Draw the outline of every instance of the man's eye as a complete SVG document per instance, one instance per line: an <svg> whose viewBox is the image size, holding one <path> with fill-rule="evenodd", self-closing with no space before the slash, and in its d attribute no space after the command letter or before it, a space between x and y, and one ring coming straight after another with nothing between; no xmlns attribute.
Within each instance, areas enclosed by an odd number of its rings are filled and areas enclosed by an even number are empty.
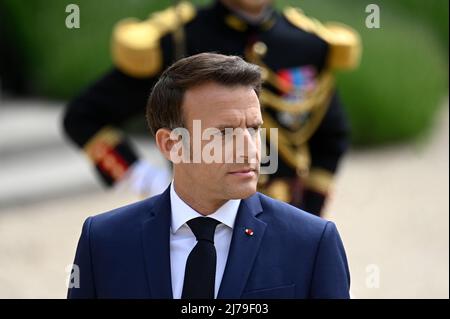
<svg viewBox="0 0 450 319"><path fill-rule="evenodd" d="M225 129L221 130L217 130L216 133L217 136L224 137L228 134L227 133Z"/></svg>
<svg viewBox="0 0 450 319"><path fill-rule="evenodd" d="M251 134L255 134L259 133L260 129L260 126L254 126L256 127L251 127L249 130L249 131Z"/></svg>

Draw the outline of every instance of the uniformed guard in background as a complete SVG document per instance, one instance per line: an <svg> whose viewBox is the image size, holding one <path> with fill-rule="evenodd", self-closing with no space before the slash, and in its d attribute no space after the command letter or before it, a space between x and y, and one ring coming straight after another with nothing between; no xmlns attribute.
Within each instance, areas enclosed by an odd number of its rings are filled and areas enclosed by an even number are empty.
<svg viewBox="0 0 450 319"><path fill-rule="evenodd" d="M156 169L141 159L121 129L124 123L136 114L144 114L147 98L152 87L161 72L169 65L181 57L203 52L218 52L224 54L239 55L262 67L265 82L260 97L263 110L264 128L278 127L279 163L277 173L270 175L262 175L259 182L259 190L275 198L288 202L309 212L320 215L326 198L330 192L334 175L341 157L348 147L349 130L343 108L336 92L333 73L337 70L348 70L358 66L360 55L360 42L358 34L347 26L340 24L323 24L305 15L300 9L289 7L281 13L273 9L271 1L237 0L221 0L213 2L209 7L196 8L188 2L181 2L163 11L154 13L146 20L127 19L119 22L115 27L112 38L112 54L115 68L82 93L69 104L64 117L64 128L69 137L86 152L106 185L132 184L134 189L144 195L154 195L166 187L170 178L164 170Z"/></svg>

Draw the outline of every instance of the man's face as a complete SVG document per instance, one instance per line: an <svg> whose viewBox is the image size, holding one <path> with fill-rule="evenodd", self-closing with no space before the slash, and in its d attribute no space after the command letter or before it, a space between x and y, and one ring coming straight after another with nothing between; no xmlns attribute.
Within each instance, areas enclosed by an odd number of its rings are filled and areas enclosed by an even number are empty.
<svg viewBox="0 0 450 319"><path fill-rule="evenodd" d="M266 6L272 3L272 0L224 0L225 2L229 2L233 7L248 13L253 14L257 14L261 12Z"/></svg>
<svg viewBox="0 0 450 319"><path fill-rule="evenodd" d="M203 195L213 199L219 199L224 200L246 198L256 192L257 183L259 172L261 142L259 128L262 123L262 119L258 97L251 87L243 86L230 87L211 82L188 89L185 93L182 107L185 125L190 135L191 163L175 164L175 173L177 178L182 178L193 186L201 190ZM221 149L221 153L208 152L208 154L221 155L219 161L205 163L205 148L208 144L217 146ZM199 141L199 136L195 136L194 120L201 125L201 134L207 134L208 139ZM200 163L192 163L192 158L201 150L203 154L196 155L202 159ZM201 147L196 149L192 140L196 138ZM226 135L224 131L232 131L233 135Z"/></svg>

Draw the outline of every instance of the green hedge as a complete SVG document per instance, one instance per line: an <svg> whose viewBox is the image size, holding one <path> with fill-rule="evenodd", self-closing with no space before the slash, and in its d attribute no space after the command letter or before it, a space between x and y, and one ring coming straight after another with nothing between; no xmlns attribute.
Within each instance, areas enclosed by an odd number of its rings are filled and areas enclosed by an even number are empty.
<svg viewBox="0 0 450 319"><path fill-rule="evenodd" d="M297 4L308 14L324 21L332 20L345 22L359 31L363 39L364 49L361 67L355 72L338 74L339 88L351 121L353 142L359 145L368 145L399 141L415 137L429 128L436 110L447 91L448 75L448 0L442 0L385 0L377 2L381 9L381 29L367 29L364 23L366 16L365 7L368 3L361 0L311 0L279 1L275 2L279 8L287 4ZM110 67L109 42L112 27L119 19L130 16L145 18L151 11L161 9L173 2L167 1L136 0L132 1L93 0L77 0L81 13L81 29L65 29L65 6L74 1L22 0L2 0L0 10L4 10L15 31L14 37L24 53L27 76L37 94L52 98L69 98ZM203 3L209 1L193 1Z"/></svg>
<svg viewBox="0 0 450 319"><path fill-rule="evenodd" d="M417 18L421 19L426 23L437 33L440 40L447 50L449 45L449 1L445 0L395 0L388 3L397 10L401 10L410 14L412 18Z"/></svg>
<svg viewBox="0 0 450 319"><path fill-rule="evenodd" d="M344 21L360 32L363 43L363 56L360 68L355 72L339 74L339 87L351 121L353 142L359 145L369 145L400 141L418 136L430 127L435 113L448 89L448 54L445 41L441 41L438 25L428 23L432 11L438 16L446 15L448 24L448 2L443 0L420 1L378 1L381 14L381 29L369 29L365 27L365 9L367 2L360 0L320 1L302 0L302 7L307 13L324 20ZM405 3L416 3L417 12Z"/></svg>
<svg viewBox="0 0 450 319"><path fill-rule="evenodd" d="M26 55L26 64L31 82L35 93L53 98L68 98L72 96L88 83L96 78L111 65L109 52L110 34L115 22L125 17L132 16L144 18L152 11L164 8L170 1L156 1L140 0L136 1L86 0L73 1L69 0L1 0L9 18L9 23L13 23L16 33L15 37ZM65 24L66 14L65 9L69 3L77 3L80 8L80 29L66 29Z"/></svg>

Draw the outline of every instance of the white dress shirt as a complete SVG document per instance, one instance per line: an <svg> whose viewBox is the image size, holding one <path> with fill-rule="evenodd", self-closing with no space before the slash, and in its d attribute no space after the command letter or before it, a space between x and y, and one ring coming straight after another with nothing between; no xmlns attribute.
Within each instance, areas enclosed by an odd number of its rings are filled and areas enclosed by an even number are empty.
<svg viewBox="0 0 450 319"><path fill-rule="evenodd" d="M172 182L170 188L171 214L170 249L171 274L173 298L180 299L182 294L186 264L188 256L198 241L186 222L194 218L204 216L197 212L184 202L176 193ZM214 237L215 246L217 254L217 258L215 282L215 297L216 299L223 275L228 255L235 220L240 202L240 200L229 200L216 211L212 214L208 215L209 218L213 218L222 223L217 225Z"/></svg>

